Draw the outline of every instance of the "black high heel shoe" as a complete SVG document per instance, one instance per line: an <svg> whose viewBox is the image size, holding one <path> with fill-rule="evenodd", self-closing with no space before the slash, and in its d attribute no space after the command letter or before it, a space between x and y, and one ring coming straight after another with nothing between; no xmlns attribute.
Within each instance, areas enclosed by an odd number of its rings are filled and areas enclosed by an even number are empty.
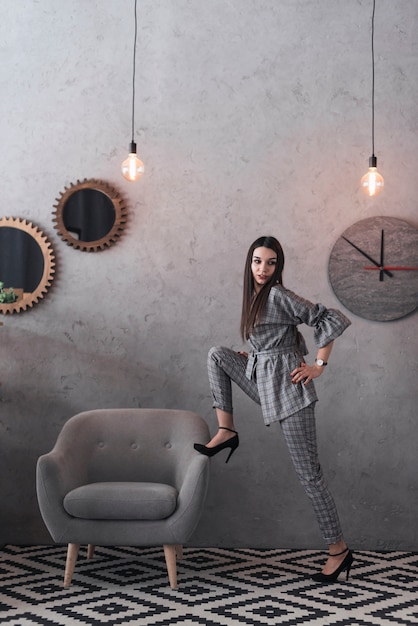
<svg viewBox="0 0 418 626"><path fill-rule="evenodd" d="M313 575L312 580L323 583L328 583L335 582L342 571L346 570L346 580L348 580L351 567L354 559L352 551L348 547L341 552L330 556L339 556L345 553L348 553L344 559L337 569L333 573L329 574L324 574L321 572Z"/></svg>
<svg viewBox="0 0 418 626"><path fill-rule="evenodd" d="M229 460L233 452L237 449L239 445L239 441L238 432L234 430L224 427L219 427L219 429L227 430L227 431L235 433L235 436L215 446L209 448L203 444L195 443L193 448L200 453L210 457L214 456L222 450L227 448L231 448L229 454L225 462L228 463Z"/></svg>

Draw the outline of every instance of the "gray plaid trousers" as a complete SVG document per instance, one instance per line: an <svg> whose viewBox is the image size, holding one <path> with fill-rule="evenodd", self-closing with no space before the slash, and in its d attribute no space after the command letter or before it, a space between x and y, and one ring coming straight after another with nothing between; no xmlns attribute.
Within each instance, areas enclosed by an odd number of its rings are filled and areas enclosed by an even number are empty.
<svg viewBox="0 0 418 626"><path fill-rule="evenodd" d="M341 540L343 536L335 503L324 478L318 458L314 407L314 403L279 421L295 469L300 481L312 503L313 507L324 541L328 544L336 543ZM260 400L256 380L247 378L245 374L247 358L228 348L222 347L216 347L209 350L208 361L209 382L213 397L214 407L233 414L232 397L232 381L236 383L251 399L260 405Z"/></svg>

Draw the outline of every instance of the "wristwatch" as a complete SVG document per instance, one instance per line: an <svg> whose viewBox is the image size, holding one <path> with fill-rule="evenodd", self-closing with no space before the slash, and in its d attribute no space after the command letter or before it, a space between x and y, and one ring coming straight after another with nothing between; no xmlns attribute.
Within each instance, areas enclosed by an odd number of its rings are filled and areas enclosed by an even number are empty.
<svg viewBox="0 0 418 626"><path fill-rule="evenodd" d="M326 362L321 359L315 359L315 363L319 366L323 367L327 365L327 362Z"/></svg>

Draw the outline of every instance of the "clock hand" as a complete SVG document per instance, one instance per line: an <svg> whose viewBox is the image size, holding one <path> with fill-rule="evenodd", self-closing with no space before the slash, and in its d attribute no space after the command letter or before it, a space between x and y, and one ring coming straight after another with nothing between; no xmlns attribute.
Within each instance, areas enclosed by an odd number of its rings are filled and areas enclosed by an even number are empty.
<svg viewBox="0 0 418 626"><path fill-rule="evenodd" d="M346 237L342 236L343 239L353 247L370 261L379 269L381 268L380 264L375 261L375 260L362 250L356 245L346 238ZM391 277L393 276L390 271L386 270L388 269L383 269L384 273Z"/></svg>
<svg viewBox="0 0 418 626"><path fill-rule="evenodd" d="M380 264L379 281L383 281L384 279L383 271L384 251L384 231L382 228L381 233L381 241L380 260Z"/></svg>
<svg viewBox="0 0 418 626"><path fill-rule="evenodd" d="M398 271L409 271L407 270L414 271L418 271L418 267L408 266L385 266L384 265L383 270ZM367 270L380 270L381 268L373 266L366 266L362 269Z"/></svg>

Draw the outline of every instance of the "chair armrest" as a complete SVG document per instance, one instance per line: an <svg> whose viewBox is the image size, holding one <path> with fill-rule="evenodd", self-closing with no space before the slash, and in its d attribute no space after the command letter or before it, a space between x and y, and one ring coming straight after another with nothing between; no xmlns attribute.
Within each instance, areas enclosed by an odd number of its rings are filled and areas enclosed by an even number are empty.
<svg viewBox="0 0 418 626"><path fill-rule="evenodd" d="M36 470L36 486L39 508L44 521L54 541L59 542L71 518L66 512L63 505L64 498L67 493L85 482L85 472L81 463L76 463L71 456L63 451L54 450L38 458Z"/></svg>
<svg viewBox="0 0 418 626"><path fill-rule="evenodd" d="M176 512L169 518L169 522L172 532L179 537L179 543L185 543L192 534L200 518L206 498L209 480L209 458L202 455L197 454L192 457L179 490L178 500Z"/></svg>

